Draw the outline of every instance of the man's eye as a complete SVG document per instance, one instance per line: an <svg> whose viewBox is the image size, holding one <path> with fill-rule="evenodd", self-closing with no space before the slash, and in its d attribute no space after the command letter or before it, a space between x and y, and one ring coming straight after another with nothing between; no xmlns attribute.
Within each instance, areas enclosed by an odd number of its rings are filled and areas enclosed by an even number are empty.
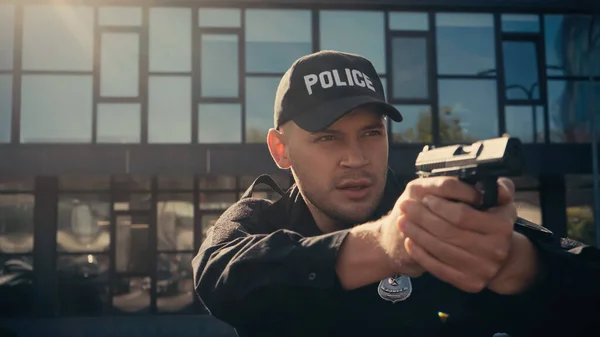
<svg viewBox="0 0 600 337"><path fill-rule="evenodd" d="M381 131L377 130L371 130L366 133L367 136L374 136L381 135L382 133Z"/></svg>
<svg viewBox="0 0 600 337"><path fill-rule="evenodd" d="M320 137L316 140L319 141L330 141L335 140L335 136L331 135L328 135Z"/></svg>

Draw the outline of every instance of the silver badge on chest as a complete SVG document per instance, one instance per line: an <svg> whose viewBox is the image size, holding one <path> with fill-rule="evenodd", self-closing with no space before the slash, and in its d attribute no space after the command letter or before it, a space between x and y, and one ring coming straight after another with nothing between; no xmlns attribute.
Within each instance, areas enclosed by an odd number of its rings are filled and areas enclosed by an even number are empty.
<svg viewBox="0 0 600 337"><path fill-rule="evenodd" d="M385 300L393 302L393 303L406 300L411 295L412 291L412 286L410 278L406 276L402 275L397 275L380 281L378 288L378 293L381 298Z"/></svg>

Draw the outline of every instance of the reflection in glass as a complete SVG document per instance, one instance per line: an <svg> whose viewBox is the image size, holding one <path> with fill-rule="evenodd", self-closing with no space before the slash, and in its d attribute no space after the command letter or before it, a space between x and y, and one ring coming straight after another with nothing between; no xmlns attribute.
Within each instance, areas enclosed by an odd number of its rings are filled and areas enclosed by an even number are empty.
<svg viewBox="0 0 600 337"><path fill-rule="evenodd" d="M116 215L116 272L144 273L150 273L152 267L150 264L151 259L147 258L155 251L150 249L149 244L149 226L150 220L149 216L132 214L130 215Z"/></svg>
<svg viewBox="0 0 600 337"><path fill-rule="evenodd" d="M460 142L468 142L497 137L499 133L498 126L498 112L496 80L465 80L443 79L439 82L440 130L440 140L445 143Z"/></svg>
<svg viewBox="0 0 600 337"><path fill-rule="evenodd" d="M113 184L114 188L118 190L131 191L146 191L150 190L151 184L151 176L131 175L113 175Z"/></svg>
<svg viewBox="0 0 600 337"><path fill-rule="evenodd" d="M154 72L191 72L192 26L192 15L190 8L160 7L150 7L149 28L149 71Z"/></svg>
<svg viewBox="0 0 600 337"><path fill-rule="evenodd" d="M543 143L545 131L544 122L544 107L532 105L533 106L507 106L505 109L506 132L510 134L513 137L518 137L524 143Z"/></svg>
<svg viewBox="0 0 600 337"><path fill-rule="evenodd" d="M242 139L241 134L242 130L241 121L241 104L237 103L204 103L198 105L198 124L198 139L199 143L241 143Z"/></svg>
<svg viewBox="0 0 600 337"><path fill-rule="evenodd" d="M191 104L192 98L191 77L187 76L172 77L162 76L151 76L149 79L148 124L148 141L151 143L191 143Z"/></svg>
<svg viewBox="0 0 600 337"><path fill-rule="evenodd" d="M6 143L10 142L11 138L12 114L12 75L0 74L0 143Z"/></svg>
<svg viewBox="0 0 600 337"><path fill-rule="evenodd" d="M99 24L103 26L140 26L142 23L142 12L141 8L137 7L119 6L117 7L107 6L105 7L100 7L98 10L98 16Z"/></svg>
<svg viewBox="0 0 600 337"><path fill-rule="evenodd" d="M23 41L22 51L23 55L22 64L23 70L74 71L93 71L94 19L94 8L90 6L77 6L52 4L50 5L32 5L24 6ZM36 95L23 95L24 98Z"/></svg>
<svg viewBox="0 0 600 337"><path fill-rule="evenodd" d="M108 194L61 194L58 198L57 239L57 250L60 252L97 252L108 251L110 246L110 203Z"/></svg>
<svg viewBox="0 0 600 337"><path fill-rule="evenodd" d="M592 16L568 15L544 15L544 35L546 51L545 50L547 75L558 76L587 76L591 75L596 76L600 76L600 41L597 37L592 39L593 43L591 48L592 52L590 53L589 43L590 27L592 30L592 36L598 36L600 33L600 21L596 18L593 25L591 25Z"/></svg>
<svg viewBox="0 0 600 337"><path fill-rule="evenodd" d="M201 223L202 239L206 238L207 231L216 223L219 218L221 214L219 213L214 213L212 214L208 214L202 215L201 219L202 219Z"/></svg>
<svg viewBox="0 0 600 337"><path fill-rule="evenodd" d="M17 176L15 177L3 175L4 176L0 176L0 191L32 191L34 186L34 177Z"/></svg>
<svg viewBox="0 0 600 337"><path fill-rule="evenodd" d="M433 143L432 128L432 120L431 107L426 105L396 105L395 107L400 111L403 117L403 121L399 123L392 121L391 125L392 139L394 143ZM440 129L442 129L442 125L440 125Z"/></svg>
<svg viewBox="0 0 600 337"><path fill-rule="evenodd" d="M0 297L2 300L0 307L0 317L5 318L19 316L30 317L36 300L35 285L35 280L33 270L33 259L31 255L12 255L0 254L0 273L3 283L9 282L12 283L10 287L5 286L0 288Z"/></svg>
<svg viewBox="0 0 600 337"><path fill-rule="evenodd" d="M112 304L115 311L125 313L148 313L150 309L151 298L150 294L151 288L151 277L124 277L119 275L118 278L113 285L113 291Z"/></svg>
<svg viewBox="0 0 600 337"><path fill-rule="evenodd" d="M57 261L58 277L58 299L59 313L62 315L99 315L107 312L109 295L109 257L106 255L83 254L79 255L59 256Z"/></svg>
<svg viewBox="0 0 600 337"><path fill-rule="evenodd" d="M542 215L540 203L540 197L538 191L516 191L514 198L515 204L517 208L517 213L519 217L523 218L539 225L542 225Z"/></svg>
<svg viewBox="0 0 600 337"><path fill-rule="evenodd" d="M158 190L188 190L190 191L194 189L194 180L193 176L183 175L162 175L158 177Z"/></svg>
<svg viewBox="0 0 600 337"><path fill-rule="evenodd" d="M97 143L139 143L141 140L141 105L138 103L99 103L97 109Z"/></svg>
<svg viewBox="0 0 600 337"><path fill-rule="evenodd" d="M567 237L580 241L586 244L595 246L595 229L593 213L593 189L589 188L578 188L567 183L566 199L567 209Z"/></svg>
<svg viewBox="0 0 600 337"><path fill-rule="evenodd" d="M93 95L91 75L22 75L22 97L28 97L21 101L21 142L26 143L44 142L51 143L55 142L78 143L91 141L92 132L92 103ZM60 48L53 47L52 49L62 49L62 43Z"/></svg>
<svg viewBox="0 0 600 337"><path fill-rule="evenodd" d="M217 27L222 28L220 27L232 28L241 27L241 9L225 8L200 8L198 18L199 26L208 28Z"/></svg>
<svg viewBox="0 0 600 337"><path fill-rule="evenodd" d="M536 100L540 98L539 91L539 83L537 57L537 53L535 43L529 42L506 41L502 43L503 49L504 69L506 88L506 98L517 100Z"/></svg>
<svg viewBox="0 0 600 337"><path fill-rule="evenodd" d="M178 194L159 194L157 205L157 236L158 250L163 251L171 251L194 250L194 210L193 195L190 193L180 193Z"/></svg>
<svg viewBox="0 0 600 337"><path fill-rule="evenodd" d="M139 34L135 33L103 33L101 37L100 76L100 94L104 97L137 97L139 93Z"/></svg>
<svg viewBox="0 0 600 337"><path fill-rule="evenodd" d="M284 73L296 59L312 52L312 35L311 12L307 10L265 9L246 9L245 14L245 31L246 71L260 73Z"/></svg>
<svg viewBox="0 0 600 337"><path fill-rule="evenodd" d="M505 32L533 33L538 33L540 29L539 19L539 15L519 14L504 14L501 16L502 24L502 31Z"/></svg>
<svg viewBox="0 0 600 337"><path fill-rule="evenodd" d="M380 11L343 11L321 10L319 12L320 50L335 50L358 54L366 58L371 62L378 73L381 74L386 74L385 59L385 30L384 17L385 13Z"/></svg>
<svg viewBox="0 0 600 337"><path fill-rule="evenodd" d="M273 107L275 96L280 80L278 77L247 77L246 80L246 141L248 143L262 143L266 142L266 138L269 128L273 128Z"/></svg>
<svg viewBox="0 0 600 337"><path fill-rule="evenodd" d="M239 68L238 35L228 34L203 34L201 38L201 54L200 58L201 68L201 84L200 88L202 97L239 97Z"/></svg>
<svg viewBox="0 0 600 337"><path fill-rule="evenodd" d="M193 309L194 295L194 283L191 265L191 261L194 255L186 253L174 254L163 254L158 255L157 264L158 277L157 282L157 310L160 312L188 312Z"/></svg>
<svg viewBox="0 0 600 337"><path fill-rule="evenodd" d="M144 193L130 193L126 191L119 191L114 194L113 205L114 211L148 210L151 208L151 195Z"/></svg>
<svg viewBox="0 0 600 337"><path fill-rule="evenodd" d="M14 46L13 42L14 38L14 24L15 6L11 4L0 4L0 70L11 70L13 67L13 50Z"/></svg>
<svg viewBox="0 0 600 337"><path fill-rule="evenodd" d="M238 198L237 193L229 192L211 192L213 193L205 192L200 192L200 204L199 206L200 210L225 210L234 203L237 202Z"/></svg>
<svg viewBox="0 0 600 337"><path fill-rule="evenodd" d="M392 63L393 79L392 83L393 91L393 98L400 99L406 98L409 99L416 99L420 98L425 99L429 97L428 88L429 83L428 78L428 65L427 42L425 38L396 37L392 39Z"/></svg>
<svg viewBox="0 0 600 337"><path fill-rule="evenodd" d="M425 31L429 30L429 22L427 13L407 12L389 12L389 30L410 31Z"/></svg>
<svg viewBox="0 0 600 337"><path fill-rule="evenodd" d="M219 189L228 190L236 190L236 176L218 175L204 175L199 177L199 186L200 190L221 190Z"/></svg>
<svg viewBox="0 0 600 337"><path fill-rule="evenodd" d="M489 14L480 14L442 13L436 14L437 42L437 65L439 74L450 75L473 75L496 68L495 61L495 49L494 45L495 37L493 19L493 15Z"/></svg>
<svg viewBox="0 0 600 337"><path fill-rule="evenodd" d="M590 131L591 126L590 122L591 110L593 106L596 116L600 116L600 87L600 83L596 82L593 88L588 81L571 81L549 80L547 86L550 129L550 134L551 142L576 143L590 142L591 138ZM597 117L596 122L596 133L600 138L600 123Z"/></svg>
<svg viewBox="0 0 600 337"><path fill-rule="evenodd" d="M0 194L0 253L28 253L33 251L34 237L34 196L31 194Z"/></svg>

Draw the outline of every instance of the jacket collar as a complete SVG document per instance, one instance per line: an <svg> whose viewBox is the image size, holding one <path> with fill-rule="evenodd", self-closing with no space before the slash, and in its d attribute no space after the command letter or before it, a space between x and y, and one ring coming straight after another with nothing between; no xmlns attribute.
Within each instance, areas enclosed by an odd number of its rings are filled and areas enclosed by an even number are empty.
<svg viewBox="0 0 600 337"><path fill-rule="evenodd" d="M299 233L305 236L314 236L323 234L316 224L314 219L307 206L297 186L294 184L281 198L266 209L264 215L273 227L279 229L288 229ZM401 194L404 188L397 179L393 171L388 168L387 178L383 198L368 220L369 222L380 218L389 212L395 204L397 199Z"/></svg>

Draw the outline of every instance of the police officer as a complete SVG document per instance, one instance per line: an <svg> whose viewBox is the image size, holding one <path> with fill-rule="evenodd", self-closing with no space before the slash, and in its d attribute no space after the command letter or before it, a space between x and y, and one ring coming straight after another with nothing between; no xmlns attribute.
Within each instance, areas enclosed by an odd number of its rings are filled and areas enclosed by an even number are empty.
<svg viewBox="0 0 600 337"><path fill-rule="evenodd" d="M451 177L415 179L405 188L398 183L388 165L388 138L385 119L402 120L400 112L386 103L380 78L371 63L361 56L333 51L322 51L298 59L282 78L276 94L274 110L275 127L268 132L268 148L278 168L291 170L296 183L276 202L251 197L253 184L242 199L227 210L210 230L193 263L196 292L211 314L234 327L240 336L435 336L490 337L497 333L507 333L511 336L571 336L588 333L591 320L598 311L600 285L598 251L591 247L569 247L542 227L519 219L513 202L514 186L509 179L499 179L498 206L484 212L470 206L481 202L481 195L476 189ZM263 176L254 182L273 182Z"/></svg>

